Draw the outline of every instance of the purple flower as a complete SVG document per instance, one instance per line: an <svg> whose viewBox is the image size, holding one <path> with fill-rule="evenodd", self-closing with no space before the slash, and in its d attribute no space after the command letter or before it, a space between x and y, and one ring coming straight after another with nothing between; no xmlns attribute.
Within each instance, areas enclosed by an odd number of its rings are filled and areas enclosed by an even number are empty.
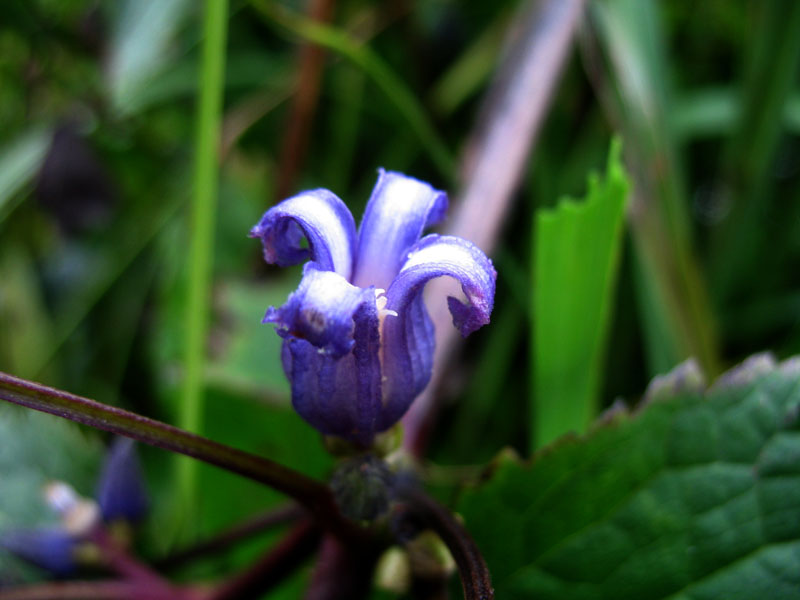
<svg viewBox="0 0 800 600"><path fill-rule="evenodd" d="M100 524L101 519L107 523L123 520L133 523L141 519L147 511L148 503L144 480L136 453L134 441L126 438L116 438L109 449L97 487L97 502L79 496L71 486L56 480L45 487L45 497L52 510L60 516L61 525L28 529L15 529L0 533L0 547L31 563L46 569L59 576L70 575L77 567L75 552L77 546L88 538Z"/></svg>
<svg viewBox="0 0 800 600"><path fill-rule="evenodd" d="M9 531L0 536L0 547L14 554L23 560L47 570L58 576L66 576L72 574L76 567L74 555L78 542L77 538L64 529L57 527L52 528L24 529Z"/></svg>
<svg viewBox="0 0 800 600"><path fill-rule="evenodd" d="M474 245L458 237L431 235L421 238L424 229L441 221L447 209L447 195L422 182L398 173L381 171L357 233L352 214L338 197L326 189L306 191L284 201L267 211L250 234L262 240L266 262L287 266L307 260L301 282L281 308L269 307L263 322L275 323L277 333L283 338L282 363L291 384L293 407L304 419L324 434L336 435L364 445L398 421L431 378L434 345L433 326L422 298L423 286L432 278L447 275L459 281L467 301L447 298L454 323L464 337L488 322L493 304L496 274L490 260Z"/></svg>
<svg viewBox="0 0 800 600"><path fill-rule="evenodd" d="M112 442L98 483L96 496L104 522L112 522L122 520L134 523L139 521L148 511L148 499L144 479L138 459L134 440L127 438L118 437Z"/></svg>

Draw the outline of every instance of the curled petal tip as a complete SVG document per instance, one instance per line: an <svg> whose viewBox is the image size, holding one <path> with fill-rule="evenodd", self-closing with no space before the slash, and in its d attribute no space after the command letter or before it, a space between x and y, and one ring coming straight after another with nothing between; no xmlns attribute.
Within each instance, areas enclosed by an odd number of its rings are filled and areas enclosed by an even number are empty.
<svg viewBox="0 0 800 600"><path fill-rule="evenodd" d="M485 325L489 323L490 319L491 308L486 306L484 302L477 300L465 303L454 297L450 296L447 299L449 309L453 318L453 324L459 331L464 338L473 332Z"/></svg>
<svg viewBox="0 0 800 600"><path fill-rule="evenodd" d="M251 229L250 236L261 239L265 261L287 267L311 259L320 270L335 271L347 279L351 273L356 236L353 217L342 201L334 194L327 190L318 189L304 192L281 202L267 211L256 226Z"/></svg>

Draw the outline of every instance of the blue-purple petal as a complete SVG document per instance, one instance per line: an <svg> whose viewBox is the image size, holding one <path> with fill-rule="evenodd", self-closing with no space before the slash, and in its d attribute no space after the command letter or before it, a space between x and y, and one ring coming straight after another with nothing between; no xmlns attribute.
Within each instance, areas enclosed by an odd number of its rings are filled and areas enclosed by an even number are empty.
<svg viewBox="0 0 800 600"><path fill-rule="evenodd" d="M382 335L384 408L381 427L388 427L402 416L415 398L426 386L431 376L433 347L433 332L422 299L422 290L429 280L442 276L449 276L458 280L466 298L466 303L449 296L448 301L455 325L464 336L489 322L494 299L496 273L491 262L482 251L473 244L460 238L449 236L429 235L412 247L404 264L386 294L388 300L386 308L397 313L397 317L387 317L384 322Z"/></svg>
<svg viewBox="0 0 800 600"><path fill-rule="evenodd" d="M279 308L271 307L266 312L264 323L275 323L277 332L284 338L291 337L303 339L307 341L323 353L338 358L350 352L355 342L353 333L354 327L353 316L363 303L375 304L374 291L357 288L335 272L318 270L310 263L304 270L304 274L297 290L290 295L286 303Z"/></svg>
<svg viewBox="0 0 800 600"><path fill-rule="evenodd" d="M334 194L328 190L318 189L304 192L281 202L267 211L256 226L250 231L250 236L261 239L264 251L264 257L267 262L281 266L289 266L311 259L319 270L334 271L347 279L351 276L356 244L356 231L353 217L346 205ZM303 246L303 239L307 240L307 247Z"/></svg>
<svg viewBox="0 0 800 600"><path fill-rule="evenodd" d="M145 484L135 447L135 442L131 439L119 437L111 443L98 484L97 499L103 519L107 522L122 520L133 522L139 521L148 512L149 502Z"/></svg>
<svg viewBox="0 0 800 600"><path fill-rule="evenodd" d="M53 527L55 528L22 529L9 531L0 535L0 546L25 561L45 569L58 576L66 576L72 574L76 569L76 565L74 553L77 540L65 530Z"/></svg>
<svg viewBox="0 0 800 600"><path fill-rule="evenodd" d="M374 290L357 288L335 273L317 270L309 264L299 287L282 307L268 309L265 321L275 323L279 334L284 338L282 357L284 369L291 383L293 407L304 419L323 433L343 437L366 445L372 440L381 407L381 378L379 356L379 322Z"/></svg>
<svg viewBox="0 0 800 600"><path fill-rule="evenodd" d="M361 287L374 286L381 289L387 289L403 263L410 247L419 240L425 228L434 225L443 219L447 208L447 197L445 193L435 189L428 184L395 172L381 170L360 225L358 253L352 282Z"/></svg>

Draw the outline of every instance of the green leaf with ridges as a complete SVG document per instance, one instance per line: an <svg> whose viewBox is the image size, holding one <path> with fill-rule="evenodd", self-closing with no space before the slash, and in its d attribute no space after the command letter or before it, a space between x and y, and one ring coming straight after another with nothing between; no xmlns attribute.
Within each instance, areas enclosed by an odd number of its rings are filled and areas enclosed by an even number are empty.
<svg viewBox="0 0 800 600"><path fill-rule="evenodd" d="M490 480L463 495L459 509L489 564L499 598L576 599L633 599L800 598L800 362L797 358L779 366L763 355L722 377L708 392L696 391L696 382L685 382L683 372L651 392L644 408L632 415L621 413L606 419L583 438L565 438L534 456L529 464L500 459Z"/></svg>
<svg viewBox="0 0 800 600"><path fill-rule="evenodd" d="M601 372L620 255L626 202L629 186L620 158L620 142L612 142L605 179L601 180L596 174L590 177L585 202L563 199L555 209L540 210L536 215L533 320L533 365L534 379L533 408L534 446L542 445L571 430L583 432L596 414Z"/></svg>

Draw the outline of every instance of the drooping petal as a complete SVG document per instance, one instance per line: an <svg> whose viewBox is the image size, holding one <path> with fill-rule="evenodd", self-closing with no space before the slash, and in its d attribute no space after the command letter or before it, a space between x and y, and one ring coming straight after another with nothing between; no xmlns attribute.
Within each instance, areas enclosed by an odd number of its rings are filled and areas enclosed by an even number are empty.
<svg viewBox="0 0 800 600"><path fill-rule="evenodd" d="M268 309L265 321L275 323L279 334L284 338L282 356L284 369L292 387L292 400L295 410L314 427L326 434L337 435L366 445L372 440L381 407L381 378L379 356L379 322L374 289L358 289L336 273L318 270L309 264L297 292L292 293L284 307Z"/></svg>
<svg viewBox="0 0 800 600"><path fill-rule="evenodd" d="M428 184L395 172L387 172L381 169L360 226L358 253L352 282L363 288L373 284L376 288L387 289L405 259L409 248L419 240L425 228L436 224L444 217L447 207L447 197L445 193L435 189Z"/></svg>
<svg viewBox="0 0 800 600"><path fill-rule="evenodd" d="M282 202L267 211L250 233L251 237L261 238L264 250L264 257L267 262L285 266L294 265L309 259L313 261L319 270L334 271L346 279L351 276L356 244L356 231L353 217L346 205L332 192L322 189L303 192ZM303 247L304 237L308 243L308 248Z"/></svg>
<svg viewBox="0 0 800 600"><path fill-rule="evenodd" d="M148 509L148 499L143 476L136 452L135 443L132 439L124 438L115 438L110 448L98 484L97 499L104 521L109 522L120 520L135 522L141 519L146 513Z"/></svg>
<svg viewBox="0 0 800 600"><path fill-rule="evenodd" d="M413 246L399 273L387 291L387 309L397 312L397 317L387 317L383 324L382 349L384 384L383 390L384 408L381 427L387 426L399 419L430 379L433 353L433 331L422 298L422 291L428 280L441 276L450 276L459 281L466 298L466 303L452 297L447 299L454 323L464 337L488 322L494 299L496 273L491 262L482 251L473 244L460 238L449 236L429 235Z"/></svg>
<svg viewBox="0 0 800 600"><path fill-rule="evenodd" d="M58 576L67 576L76 570L75 551L77 540L65 530L58 528L40 528L38 529L8 531L0 536L0 546L23 560L47 570Z"/></svg>

